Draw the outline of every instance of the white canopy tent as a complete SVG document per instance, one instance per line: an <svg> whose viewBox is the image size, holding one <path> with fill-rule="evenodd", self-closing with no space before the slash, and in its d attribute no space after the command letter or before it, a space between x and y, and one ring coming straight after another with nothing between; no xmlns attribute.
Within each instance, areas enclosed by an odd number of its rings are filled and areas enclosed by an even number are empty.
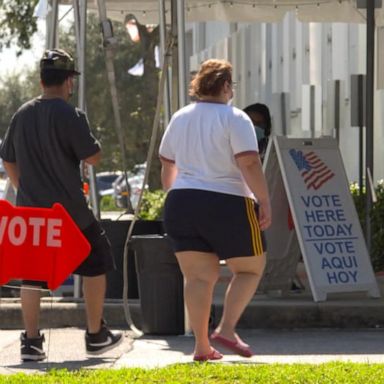
<svg viewBox="0 0 384 384"><path fill-rule="evenodd" d="M185 0L186 22L220 21L231 22L276 22L281 21L285 14L290 11L296 11L297 19L303 22L331 22L366 23L366 11L357 8L357 0ZM111 20L123 21L126 14L131 13L139 16L143 23L159 23L159 0L104 0L107 8L107 15ZM376 24L380 26L384 25L384 9L380 8L376 10ZM167 22L171 22L171 0L165 0L165 11ZM88 9L97 11L97 4L93 1L88 1ZM71 4L72 0L62 0L61 3Z"/></svg>
<svg viewBox="0 0 384 384"><path fill-rule="evenodd" d="M50 31L52 35L48 40L51 48L56 43L57 9L59 3L73 5L75 11L77 51L80 70L84 71L86 43L85 31L87 9L99 12L102 21L104 17L114 20L123 22L127 14L134 14L142 24L160 24L163 33L162 40L164 49L165 23L171 26L172 34L174 38L178 40L177 49L173 51L172 66L176 66L172 72L177 75L179 86L178 92L173 92L174 97L178 95L179 105L184 105L183 98L186 88L184 31L186 22L222 21L227 22L262 22L271 23L281 21L287 12L295 11L298 19L303 22L328 22L367 23L366 107L366 166L373 174L373 130L375 31L376 25L384 27L384 10L381 6L381 0L139 0L50 0L53 11ZM371 196L368 192L367 197L366 234L368 249L370 249L370 220L369 213L372 202ZM85 104L85 87L84 76L81 77L79 93L80 97L80 106L84 108ZM95 185L94 172L91 168L91 184ZM96 196L93 196L94 207L98 213ZM79 282L75 291L75 296L79 296ZM363 2L368 10L360 9ZM368 183L367 190L372 190ZM105 9L106 13L99 10ZM384 55L379 54L379 59Z"/></svg>

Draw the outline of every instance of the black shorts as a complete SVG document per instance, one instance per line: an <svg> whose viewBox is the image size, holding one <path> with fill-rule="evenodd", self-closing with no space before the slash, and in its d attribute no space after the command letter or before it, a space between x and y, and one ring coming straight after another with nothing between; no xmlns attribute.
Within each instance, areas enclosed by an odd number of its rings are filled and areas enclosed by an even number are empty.
<svg viewBox="0 0 384 384"><path fill-rule="evenodd" d="M175 252L189 251L212 252L217 254L220 259L224 260L229 258L260 255L266 251L266 243L263 233L259 230L258 213L258 206L252 199L244 197L215 192L193 189L177 189L169 192L165 201L164 222L166 231L172 243Z"/></svg>
<svg viewBox="0 0 384 384"><path fill-rule="evenodd" d="M91 251L89 255L73 273L83 276L88 276L90 277L104 274L110 270L115 269L115 263L110 243L103 228L96 219L91 225L82 230L82 232L87 239L91 247ZM46 283L39 281L23 280L21 284L46 288L47 287Z"/></svg>

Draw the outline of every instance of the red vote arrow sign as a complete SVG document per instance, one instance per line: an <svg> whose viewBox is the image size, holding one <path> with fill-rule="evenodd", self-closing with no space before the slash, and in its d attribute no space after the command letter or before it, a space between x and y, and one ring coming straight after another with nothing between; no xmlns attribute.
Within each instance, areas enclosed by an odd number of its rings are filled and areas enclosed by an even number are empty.
<svg viewBox="0 0 384 384"><path fill-rule="evenodd" d="M4 200L0 200L0 286L6 283L11 279L19 279L43 281L47 282L49 289L53 290L59 287L65 280L81 263L89 254L91 248L87 240L62 205L57 203L50 208L15 207Z"/></svg>

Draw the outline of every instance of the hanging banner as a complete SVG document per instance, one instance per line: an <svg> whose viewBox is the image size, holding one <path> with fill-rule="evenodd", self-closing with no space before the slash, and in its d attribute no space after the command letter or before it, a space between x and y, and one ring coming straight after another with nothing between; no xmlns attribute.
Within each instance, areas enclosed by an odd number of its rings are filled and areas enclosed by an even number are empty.
<svg viewBox="0 0 384 384"><path fill-rule="evenodd" d="M315 301L325 301L328 293L345 292L367 291L371 297L380 297L380 295L353 200L349 190L349 185L336 140L332 138L306 139L290 139L283 137L275 137L273 144L275 148L295 229L306 268L312 292Z"/></svg>

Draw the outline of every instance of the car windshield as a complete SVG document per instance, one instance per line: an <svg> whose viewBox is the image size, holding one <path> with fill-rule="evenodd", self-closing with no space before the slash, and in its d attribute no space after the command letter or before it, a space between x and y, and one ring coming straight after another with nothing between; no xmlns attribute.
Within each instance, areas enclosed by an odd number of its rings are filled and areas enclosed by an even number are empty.
<svg viewBox="0 0 384 384"><path fill-rule="evenodd" d="M118 175L117 174L115 175L108 175L98 176L98 178L100 181L107 182L111 183L117 179Z"/></svg>

